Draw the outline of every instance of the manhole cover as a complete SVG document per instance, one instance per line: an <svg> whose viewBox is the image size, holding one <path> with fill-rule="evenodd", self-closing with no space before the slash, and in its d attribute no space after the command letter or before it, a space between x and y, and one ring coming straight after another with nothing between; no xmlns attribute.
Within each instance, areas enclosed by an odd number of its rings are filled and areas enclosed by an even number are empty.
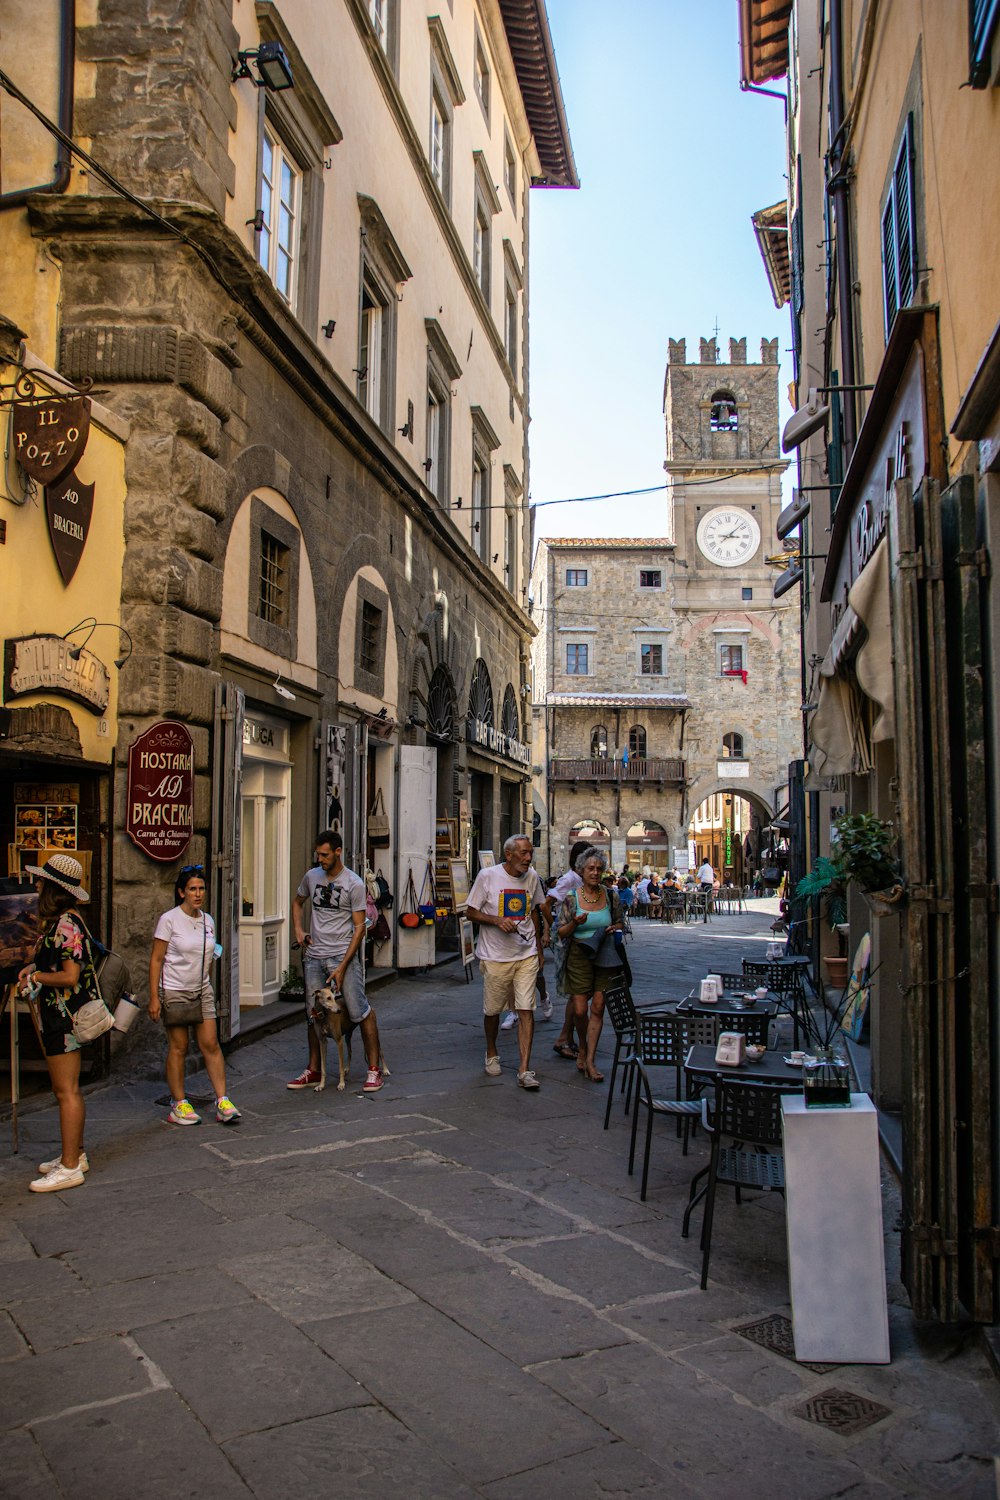
<svg viewBox="0 0 1000 1500"><path fill-rule="evenodd" d="M842 1436L850 1436L891 1415L891 1410L868 1398L841 1388L830 1388L810 1398L801 1405L792 1409L792 1414L830 1429Z"/></svg>
<svg viewBox="0 0 1000 1500"><path fill-rule="evenodd" d="M817 1373L824 1373L839 1367L835 1364L826 1364L802 1362L796 1360L791 1319L783 1315L776 1314L750 1323L734 1327L732 1331L757 1344L789 1360Z"/></svg>

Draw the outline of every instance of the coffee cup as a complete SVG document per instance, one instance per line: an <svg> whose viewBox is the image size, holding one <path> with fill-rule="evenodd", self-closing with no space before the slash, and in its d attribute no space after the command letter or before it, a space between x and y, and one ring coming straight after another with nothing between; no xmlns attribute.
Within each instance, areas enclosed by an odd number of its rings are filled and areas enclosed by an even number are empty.
<svg viewBox="0 0 1000 1500"><path fill-rule="evenodd" d="M759 999L767 997L767 989L763 986L759 986L754 990L755 997Z"/></svg>
<svg viewBox="0 0 1000 1500"><path fill-rule="evenodd" d="M794 1050L789 1054L792 1064L800 1064L804 1063L806 1053L801 1050Z"/></svg>

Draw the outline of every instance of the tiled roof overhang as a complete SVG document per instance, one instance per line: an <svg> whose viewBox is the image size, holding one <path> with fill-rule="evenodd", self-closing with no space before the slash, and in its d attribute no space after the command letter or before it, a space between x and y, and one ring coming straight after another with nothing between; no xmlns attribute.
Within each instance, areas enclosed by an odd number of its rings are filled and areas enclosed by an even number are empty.
<svg viewBox="0 0 1000 1500"><path fill-rule="evenodd" d="M776 307L783 307L791 298L791 274L788 235L787 200L782 201L768 208L755 212L752 216L752 222Z"/></svg>
<svg viewBox="0 0 1000 1500"><path fill-rule="evenodd" d="M690 708L690 701L685 695L669 694L638 694L604 693L577 694L569 693L548 693L545 699L546 706L581 708L621 707L680 710Z"/></svg>
<svg viewBox="0 0 1000 1500"><path fill-rule="evenodd" d="M543 175L533 181L536 186L579 187L566 115L544 0L497 0Z"/></svg>
<svg viewBox="0 0 1000 1500"><path fill-rule="evenodd" d="M740 22L740 53L741 83L743 87L759 85L787 74L789 64L788 45L788 28L793 0L739 0Z"/></svg>

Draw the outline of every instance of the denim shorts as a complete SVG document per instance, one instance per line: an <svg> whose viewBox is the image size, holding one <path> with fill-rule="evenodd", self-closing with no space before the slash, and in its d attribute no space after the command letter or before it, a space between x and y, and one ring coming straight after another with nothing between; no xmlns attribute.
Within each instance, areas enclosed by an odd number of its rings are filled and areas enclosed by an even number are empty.
<svg viewBox="0 0 1000 1500"><path fill-rule="evenodd" d="M348 966L344 979L342 994L351 1020L356 1023L363 1021L372 1010L367 1001L360 959L356 956ZM304 960L305 1000L307 1023L310 1018L313 1005L313 996L316 990L328 985L329 977L342 961L341 957L322 957L314 955L307 950Z"/></svg>

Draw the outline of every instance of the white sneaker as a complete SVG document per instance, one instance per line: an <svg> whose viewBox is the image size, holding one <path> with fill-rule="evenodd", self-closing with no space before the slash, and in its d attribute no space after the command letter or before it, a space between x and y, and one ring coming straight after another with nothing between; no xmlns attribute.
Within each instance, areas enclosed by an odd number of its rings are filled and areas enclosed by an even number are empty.
<svg viewBox="0 0 1000 1500"><path fill-rule="evenodd" d="M506 1031L510 1030L516 1027L518 1023L516 1011L509 1011L501 1022L500 1029Z"/></svg>
<svg viewBox="0 0 1000 1500"><path fill-rule="evenodd" d="M84 1173L79 1167L73 1168L68 1168L60 1164L49 1172L33 1181L29 1184L31 1191L40 1193L59 1191L77 1187L84 1184L85 1180Z"/></svg>
<svg viewBox="0 0 1000 1500"><path fill-rule="evenodd" d="M541 1019L546 1022L552 1020L553 1010L553 1005L551 1000L545 999L541 1005Z"/></svg>
<svg viewBox="0 0 1000 1500"><path fill-rule="evenodd" d="M500 1076L502 1070L501 1061L498 1055L491 1056L487 1055L485 1061L485 1072L489 1075L495 1077Z"/></svg>
<svg viewBox="0 0 1000 1500"><path fill-rule="evenodd" d="M61 1156L58 1156L50 1160L39 1164L38 1171L43 1176L53 1171L62 1165ZM86 1173L89 1171L89 1160L85 1151L81 1151L78 1163L78 1167L81 1172Z"/></svg>

